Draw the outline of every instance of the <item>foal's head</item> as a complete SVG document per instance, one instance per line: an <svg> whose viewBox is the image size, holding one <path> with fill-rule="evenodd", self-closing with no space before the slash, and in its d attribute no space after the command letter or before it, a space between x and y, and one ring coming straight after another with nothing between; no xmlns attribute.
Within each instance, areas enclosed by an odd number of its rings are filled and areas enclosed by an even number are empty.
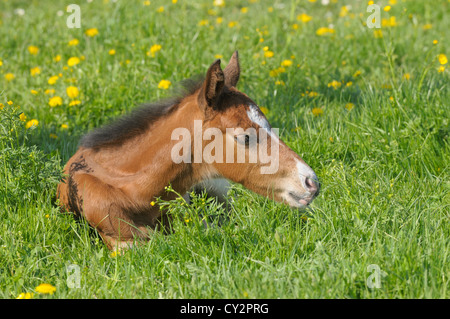
<svg viewBox="0 0 450 319"><path fill-rule="evenodd" d="M208 69L205 80L198 94L198 103L202 116L202 146L203 162L198 164L228 179L239 183L251 190L280 202L285 202L295 208L305 208L318 195L319 189L318 179L314 171L305 163L303 159L278 138L276 129L273 129L255 102L243 93L236 89L240 74L240 69L237 51L235 52L226 68L222 71L219 60L215 61Z"/></svg>

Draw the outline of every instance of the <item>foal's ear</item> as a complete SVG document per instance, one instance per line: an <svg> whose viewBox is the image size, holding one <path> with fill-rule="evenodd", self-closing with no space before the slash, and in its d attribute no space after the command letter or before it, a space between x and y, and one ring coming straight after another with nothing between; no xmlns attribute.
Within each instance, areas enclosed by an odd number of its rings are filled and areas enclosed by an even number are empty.
<svg viewBox="0 0 450 319"><path fill-rule="evenodd" d="M232 56L228 64L224 70L225 78L225 83L227 86L231 86L235 87L236 86L240 76L240 69L238 51L235 51Z"/></svg>
<svg viewBox="0 0 450 319"><path fill-rule="evenodd" d="M201 102L206 102L206 106L214 107L222 91L225 81L224 82L225 77L220 65L220 59L218 59L210 66L207 72L206 77L201 94L204 99L205 100Z"/></svg>

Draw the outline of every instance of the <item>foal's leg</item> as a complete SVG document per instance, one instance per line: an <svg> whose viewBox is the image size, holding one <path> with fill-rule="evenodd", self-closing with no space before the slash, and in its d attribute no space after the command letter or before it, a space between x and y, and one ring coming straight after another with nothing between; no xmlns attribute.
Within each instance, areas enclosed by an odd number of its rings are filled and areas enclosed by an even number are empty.
<svg viewBox="0 0 450 319"><path fill-rule="evenodd" d="M109 249L116 250L131 247L135 237L146 237L147 234L143 234L141 227L134 226L134 222L131 217L126 214L123 209L129 201L122 192L111 185L104 183L98 178L87 173L79 173L69 177L73 180L69 184L69 188L72 188L72 196L76 196L80 199L79 202L83 204L79 209L81 213L91 226L97 230Z"/></svg>

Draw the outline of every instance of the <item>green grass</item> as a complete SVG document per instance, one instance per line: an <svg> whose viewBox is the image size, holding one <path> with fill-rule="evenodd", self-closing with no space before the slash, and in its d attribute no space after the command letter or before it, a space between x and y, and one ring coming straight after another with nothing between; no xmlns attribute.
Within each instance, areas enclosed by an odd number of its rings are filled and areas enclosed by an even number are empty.
<svg viewBox="0 0 450 319"><path fill-rule="evenodd" d="M381 28L383 37L378 39L364 23L369 15L366 1L345 1L352 6L346 15L340 16L342 1L325 6L318 1L226 1L225 7L214 7L212 1L152 1L148 7L141 1L73 1L81 5L81 29L66 28L67 14L64 1L0 1L0 102L5 106L0 112L0 298L15 298L22 292L33 292L40 283L49 283L57 288L53 295L33 294L37 298L449 298L450 206L449 187L449 70L439 71L438 54L448 54L449 1L397 1L388 12L381 10L381 18L396 17L397 26ZM217 54L223 55L225 65L235 48L239 50L242 70L239 88L268 110L267 116L273 127L280 128L280 135L316 172L322 184L322 190L306 219L295 210L256 195L236 184L231 192L234 202L229 221L219 228L203 228L194 212L213 215L222 211L213 203L207 207L200 197L191 208L177 202L168 203L173 215L191 219L188 223L175 219L175 232L168 236L158 233L147 243L114 257L84 223L60 213L54 202L57 181L63 165L76 150L79 139L87 131L127 112L140 103L155 100L170 93L156 87L163 78L175 83L185 78L204 73ZM66 267L73 264L80 266L81 288L68 288ZM370 265L377 265L383 273L380 288L369 288ZM65 88L72 85L79 88L81 105L71 106ZM293 64L273 78L269 74L288 58ZM63 97L63 105L52 108L47 104L51 95ZM335 34L317 36L316 29L334 25ZM155 43L163 48L152 57L146 54ZM68 59L75 56L82 59L77 66L67 67ZM295 17L305 12L313 19L305 24ZM33 118L40 122L35 128L25 129L24 125ZM87 38L85 30L96 27L100 34ZM55 85L48 85L48 78L62 73ZM38 55L30 55L29 45L39 47ZM274 53L274 57L264 58L264 46ZM41 73L31 77L30 68L40 67ZM314 117L312 108L322 108L323 114ZM329 85L334 79L343 84L335 89ZM18 7L26 10L23 16L13 13ZM69 47L68 42L76 37L78 45ZM18 119L22 111L27 117L24 123ZM198 26L200 20L208 20L208 26ZM9 82L4 76L13 73L15 78ZM55 89L54 94L45 94L46 89ZM318 92L317 96L308 96L308 92ZM382 9L389 1L380 1Z"/></svg>

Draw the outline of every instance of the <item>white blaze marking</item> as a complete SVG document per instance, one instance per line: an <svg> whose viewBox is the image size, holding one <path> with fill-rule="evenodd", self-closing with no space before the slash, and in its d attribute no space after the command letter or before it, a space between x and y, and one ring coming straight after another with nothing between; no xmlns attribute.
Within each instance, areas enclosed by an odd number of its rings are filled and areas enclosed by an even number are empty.
<svg viewBox="0 0 450 319"><path fill-rule="evenodd" d="M267 131L267 132L275 142L279 144L279 139L278 137L271 128L270 125L267 120L263 117L262 117L258 111L259 109L256 105L252 104L250 104L250 108L247 112L248 118L254 123L258 125L262 128Z"/></svg>

